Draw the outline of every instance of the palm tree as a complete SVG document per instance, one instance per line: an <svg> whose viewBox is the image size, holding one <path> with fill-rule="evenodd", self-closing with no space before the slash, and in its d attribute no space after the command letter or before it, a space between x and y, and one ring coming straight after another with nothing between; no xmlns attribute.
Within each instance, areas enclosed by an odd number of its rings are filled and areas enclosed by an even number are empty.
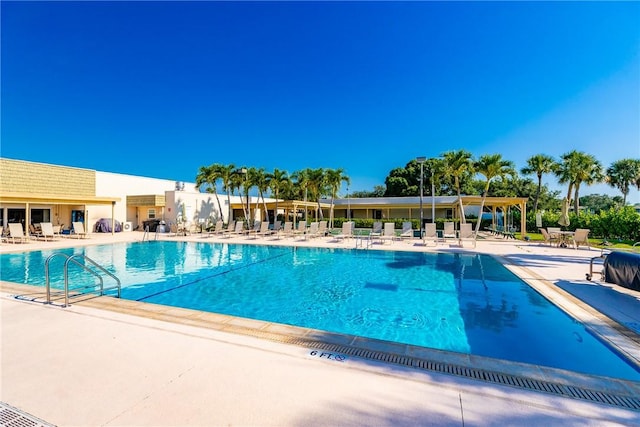
<svg viewBox="0 0 640 427"><path fill-rule="evenodd" d="M554 172L558 166L557 162L550 156L543 154L538 154L527 159L527 165L521 169L521 173L525 175L536 174L538 181L538 185L534 202L533 211L537 213L538 201L541 193L542 185L542 180L543 174L548 174Z"/></svg>
<svg viewBox="0 0 640 427"><path fill-rule="evenodd" d="M244 215L245 220L249 225L249 214L245 205L243 197L243 191L248 195L248 186L247 182L248 178L248 170L245 166L241 168L232 171L230 179L230 188L232 192L238 189L238 192Z"/></svg>
<svg viewBox="0 0 640 427"><path fill-rule="evenodd" d="M466 222L465 217L464 210L462 202L460 186L460 178L467 174L473 173L472 154L465 150L458 150L456 151L451 151L443 153L442 155L444 162L444 167L443 171L446 176L453 177L455 187L457 192L460 210L461 220L462 224Z"/></svg>
<svg viewBox="0 0 640 427"><path fill-rule="evenodd" d="M579 168L575 183L574 208L576 215L579 211L579 191L581 184L592 185L598 183L603 182L605 178L604 171L601 163L592 155L586 155L582 160L582 167Z"/></svg>
<svg viewBox="0 0 640 427"><path fill-rule="evenodd" d="M326 181L330 189L331 200L330 215L330 223L329 228L333 228L334 210L334 200L337 195L338 190L341 186L343 182L349 185L350 183L350 178L344 174L344 170L341 168L336 169L326 169Z"/></svg>
<svg viewBox="0 0 640 427"><path fill-rule="evenodd" d="M474 236L476 240L480 228L483 211L491 180L497 177L503 178L507 175L514 175L515 173L514 167L512 161L504 160L500 154L494 154L492 155L483 155L475 162L474 167L475 170L486 178L486 181L481 202L478 219Z"/></svg>
<svg viewBox="0 0 640 427"><path fill-rule="evenodd" d="M292 174L293 179L296 179L295 184L298 188L303 196L305 204L305 221L309 220L308 219L308 211L306 205L308 193L310 182L310 175L311 169L307 168L302 170L297 171Z"/></svg>
<svg viewBox="0 0 640 427"><path fill-rule="evenodd" d="M632 185L636 186L640 191L640 159L632 159L628 158L613 162L606 170L607 180L609 185L620 190L623 195L623 206L626 206L626 199Z"/></svg>
<svg viewBox="0 0 640 427"><path fill-rule="evenodd" d="M320 217L323 220L323 213L320 204L320 200L322 196L328 193L326 180L326 176L324 168L318 168L310 170L309 175L309 182L308 187L310 191L312 197L317 201L317 211L319 211Z"/></svg>
<svg viewBox="0 0 640 427"><path fill-rule="evenodd" d="M275 168L272 173L268 174L269 186L275 199L274 221L277 220L278 210L278 201L281 192L283 192L286 186L290 185L291 181L289 177L287 172Z"/></svg>
<svg viewBox="0 0 640 427"><path fill-rule="evenodd" d="M258 188L259 198L261 198L263 203L263 207L265 214L266 221L269 221L269 216L265 199L263 194L269 189L269 181L270 179L264 168L260 168L255 170L253 178L253 184Z"/></svg>
<svg viewBox="0 0 640 427"><path fill-rule="evenodd" d="M232 221L231 220L233 216L233 212L231 204L231 195L233 191L234 176L236 172L236 167L232 164L227 165L218 165L218 173L219 177L222 181L223 186L227 195L228 207L229 210L228 215L228 221Z"/></svg>

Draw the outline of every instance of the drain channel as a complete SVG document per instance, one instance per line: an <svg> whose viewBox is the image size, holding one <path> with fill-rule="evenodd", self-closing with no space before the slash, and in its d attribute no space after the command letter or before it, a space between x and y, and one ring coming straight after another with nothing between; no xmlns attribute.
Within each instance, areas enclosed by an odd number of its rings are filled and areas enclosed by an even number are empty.
<svg viewBox="0 0 640 427"><path fill-rule="evenodd" d="M54 427L54 425L45 422L39 419L19 410L8 405L3 402L0 402L0 426L13 427Z"/></svg>
<svg viewBox="0 0 640 427"><path fill-rule="evenodd" d="M547 393L575 399L640 411L640 398L635 396L627 396L535 379L446 363L432 361L424 359L384 352L296 337L291 337L265 331L253 330L237 326L224 329L239 333L273 341L344 354L362 359L378 361L394 364L426 371L442 373L472 379L534 391Z"/></svg>

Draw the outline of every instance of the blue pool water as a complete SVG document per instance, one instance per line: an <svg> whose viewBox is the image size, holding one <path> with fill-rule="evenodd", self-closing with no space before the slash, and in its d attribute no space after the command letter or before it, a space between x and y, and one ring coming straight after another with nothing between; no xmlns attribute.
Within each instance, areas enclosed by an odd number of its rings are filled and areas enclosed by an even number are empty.
<svg viewBox="0 0 640 427"><path fill-rule="evenodd" d="M581 324L575 321L489 256L479 255L282 247L176 242L149 242L93 246L56 250L70 255L78 253L86 255L116 274L122 281L122 298L195 309L458 352L547 366L591 374L640 381L640 372L596 338ZM24 254L0 254L0 280L41 286L44 282L44 260L55 251L33 251ZM62 288L63 257L56 257L51 262L52 287ZM79 268L70 265L70 282L86 284L94 280Z"/></svg>

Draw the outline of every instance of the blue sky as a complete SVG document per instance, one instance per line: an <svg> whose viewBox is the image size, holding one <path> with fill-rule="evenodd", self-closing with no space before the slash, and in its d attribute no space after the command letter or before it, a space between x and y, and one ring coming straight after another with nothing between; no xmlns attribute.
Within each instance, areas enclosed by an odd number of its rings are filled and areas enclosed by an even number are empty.
<svg viewBox="0 0 640 427"><path fill-rule="evenodd" d="M435 157L446 151L464 148L476 155L498 153L522 167L529 156L543 152L556 157L574 148L594 155L606 166L618 159L640 155L640 2L401 2L1 2L2 11L2 157L193 182L199 166L217 163L284 169L290 172L308 167L344 168L352 180L351 190L369 190L383 182L390 170L418 156ZM581 194L619 192L605 185L582 188ZM552 189L560 189L552 176L544 178ZM638 191L633 191L628 201L640 202Z"/></svg>

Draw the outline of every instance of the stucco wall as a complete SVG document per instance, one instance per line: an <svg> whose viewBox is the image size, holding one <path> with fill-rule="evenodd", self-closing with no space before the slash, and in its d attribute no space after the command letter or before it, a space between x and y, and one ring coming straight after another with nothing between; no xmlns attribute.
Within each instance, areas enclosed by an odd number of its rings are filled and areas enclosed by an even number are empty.
<svg viewBox="0 0 640 427"><path fill-rule="evenodd" d="M122 200L115 207L115 217L118 221L125 222L132 222L134 227L147 219L146 208L143 213L138 213L141 217L136 219L136 208L127 209L127 195L160 195L164 196L167 191L174 191L177 183L173 180L159 179L139 176L97 171L95 174L96 178L96 195L106 197L118 197ZM102 217L111 217L111 207L93 207L90 213L90 219L93 223ZM185 189L191 189L195 191L195 183L185 183ZM158 217L162 217L161 208L156 209Z"/></svg>

